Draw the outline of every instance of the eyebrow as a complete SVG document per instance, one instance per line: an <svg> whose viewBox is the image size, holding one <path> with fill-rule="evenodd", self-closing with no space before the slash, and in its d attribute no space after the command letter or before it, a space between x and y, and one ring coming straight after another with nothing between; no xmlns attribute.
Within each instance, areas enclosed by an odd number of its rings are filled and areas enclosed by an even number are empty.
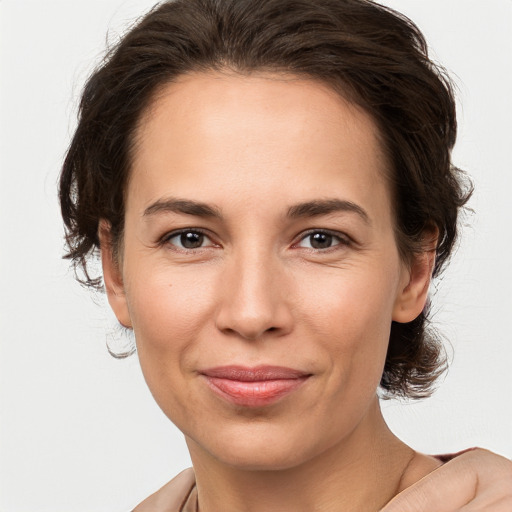
<svg viewBox="0 0 512 512"><path fill-rule="evenodd" d="M287 217L295 219L298 218L320 216L338 212L351 212L357 214L366 224L371 224L370 219L366 211L360 206L350 201L337 199L322 199L299 203L288 208ZM208 217L222 219L222 214L218 207L201 202L191 200L176 198L164 198L153 203L144 210L143 216L148 216L160 213L165 213L169 212L185 214L200 217Z"/></svg>
<svg viewBox="0 0 512 512"><path fill-rule="evenodd" d="M297 204L292 206L288 209L287 216L291 218L313 217L325 215L338 212L349 212L357 214L366 224L370 225L371 223L370 218L366 211L360 206L350 201L337 199L325 199L321 200L315 200Z"/></svg>
<svg viewBox="0 0 512 512"><path fill-rule="evenodd" d="M153 203L144 210L143 216L148 216L160 213L168 213L166 212L178 213L201 217L205 217L222 218L221 212L217 207L201 202L177 198L164 198Z"/></svg>

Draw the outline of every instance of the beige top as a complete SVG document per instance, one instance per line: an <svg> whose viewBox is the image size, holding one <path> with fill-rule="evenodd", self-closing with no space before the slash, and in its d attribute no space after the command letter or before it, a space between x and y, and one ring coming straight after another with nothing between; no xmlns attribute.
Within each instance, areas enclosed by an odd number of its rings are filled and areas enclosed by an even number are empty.
<svg viewBox="0 0 512 512"><path fill-rule="evenodd" d="M132 512L198 512L198 504L196 483L193 468L188 468L183 471L157 491L146 499L135 508ZM455 454L439 455L434 456L442 463L446 462L461 454L474 449L474 447Z"/></svg>
<svg viewBox="0 0 512 512"><path fill-rule="evenodd" d="M180 473L174 478L159 490L147 498L134 509L133 512L197 512L197 491L195 483L195 476L192 468L188 468Z"/></svg>

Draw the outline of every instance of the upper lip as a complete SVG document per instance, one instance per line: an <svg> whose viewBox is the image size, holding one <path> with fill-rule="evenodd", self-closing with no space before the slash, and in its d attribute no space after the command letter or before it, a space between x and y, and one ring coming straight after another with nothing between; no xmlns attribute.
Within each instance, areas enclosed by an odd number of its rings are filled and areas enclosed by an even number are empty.
<svg viewBox="0 0 512 512"><path fill-rule="evenodd" d="M200 373L209 377L225 379L248 382L275 380L294 379L306 377L310 375L306 372L292 368L277 366L262 365L254 367L247 367L234 365L225 366L210 368L200 371Z"/></svg>

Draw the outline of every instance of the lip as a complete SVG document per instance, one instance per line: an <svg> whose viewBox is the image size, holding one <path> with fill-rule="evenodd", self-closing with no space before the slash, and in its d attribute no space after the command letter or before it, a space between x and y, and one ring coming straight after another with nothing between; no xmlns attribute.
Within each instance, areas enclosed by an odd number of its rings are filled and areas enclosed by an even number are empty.
<svg viewBox="0 0 512 512"><path fill-rule="evenodd" d="M257 367L229 366L210 368L200 372L205 378L207 383L212 391L222 398L236 405L247 407L260 407L272 404L290 394L302 385L311 375L302 371L290 368L277 366L262 366Z"/></svg>

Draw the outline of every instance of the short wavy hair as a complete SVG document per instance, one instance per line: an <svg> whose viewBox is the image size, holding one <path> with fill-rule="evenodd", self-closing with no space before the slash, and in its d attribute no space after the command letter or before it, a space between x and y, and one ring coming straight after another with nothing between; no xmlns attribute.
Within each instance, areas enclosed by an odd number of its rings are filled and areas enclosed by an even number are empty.
<svg viewBox="0 0 512 512"><path fill-rule="evenodd" d="M388 177L393 198L397 247L403 260L408 262L417 253L426 250L422 241L425 232L434 228L439 231L434 276L439 274L451 253L457 236L459 212L470 196L471 189L462 172L451 164L451 153L456 137L456 117L453 87L444 70L429 59L426 41L418 28L405 16L370 0L172 0L159 4L132 27L108 53L86 83L79 107L78 125L67 152L60 179L60 203L66 231L67 257L72 260L80 283L101 289L102 278L91 274L89 263L99 249L98 226L100 219L106 219L111 225L115 254L122 246L125 188L130 171L136 126L160 87L187 72L229 69L241 74L262 71L284 72L319 80L365 110L378 126L382 146L389 161ZM439 336L430 326L427 307L413 322L401 324L393 322L381 385L383 396L419 398L429 395L437 378L445 368L446 360Z"/></svg>

